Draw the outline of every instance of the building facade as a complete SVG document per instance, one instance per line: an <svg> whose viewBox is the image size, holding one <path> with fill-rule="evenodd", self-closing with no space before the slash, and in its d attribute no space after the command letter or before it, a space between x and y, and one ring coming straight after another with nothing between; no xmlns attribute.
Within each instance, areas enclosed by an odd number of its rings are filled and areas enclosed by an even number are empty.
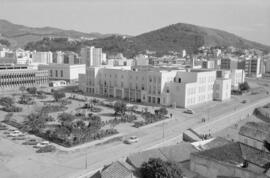
<svg viewBox="0 0 270 178"><path fill-rule="evenodd" d="M47 64L52 63L53 59L53 53L49 51L47 52L41 52L37 51L39 52L34 52L32 55L32 62L30 63L35 64Z"/></svg>
<svg viewBox="0 0 270 178"><path fill-rule="evenodd" d="M126 66L126 68L122 67L91 67L86 69L86 75L80 75L79 84L80 82L80 89L86 93L92 95L98 95L117 98L132 101L154 104L159 104L167 106L187 107L213 100L213 94L216 77L216 71L204 70L195 70L187 72L183 70L162 69L150 68L139 68ZM218 92L226 92L222 90Z"/></svg>
<svg viewBox="0 0 270 178"><path fill-rule="evenodd" d="M96 48L92 46L90 47L85 47L81 49L81 62L82 64L86 64L86 67L94 66L98 66L102 65L102 61L107 61L103 58L107 56L102 54L105 54L102 52L102 48Z"/></svg>
<svg viewBox="0 0 270 178"><path fill-rule="evenodd" d="M29 87L34 87L47 86L48 84L48 72L47 70L43 70L27 69L14 69L16 68L10 69L5 69L1 68L0 71L0 86L1 90L5 90L14 89L18 88L22 86Z"/></svg>
<svg viewBox="0 0 270 178"><path fill-rule="evenodd" d="M84 74L85 72L85 64L76 64L72 65L68 64L52 64L54 63L47 65L39 65L38 68L40 70L48 70L49 72L49 79L52 80L65 80L66 82L70 82L70 83L78 81L79 74Z"/></svg>

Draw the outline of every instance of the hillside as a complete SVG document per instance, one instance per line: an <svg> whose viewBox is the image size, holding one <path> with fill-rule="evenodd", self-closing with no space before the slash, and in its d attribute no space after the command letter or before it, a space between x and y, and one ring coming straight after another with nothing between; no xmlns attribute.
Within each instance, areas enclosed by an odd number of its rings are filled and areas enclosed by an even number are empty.
<svg viewBox="0 0 270 178"><path fill-rule="evenodd" d="M75 45L71 44L73 50L78 52L80 47L87 45L93 45L97 47L102 47L106 53L113 53L122 52L126 56L131 57L141 52L145 52L146 50L155 51L160 55L168 53L170 51L176 51L180 52L185 49L189 52L195 52L199 47L204 46L232 46L245 49L249 48L253 48L261 50L265 52L270 52L270 47L265 45L250 41L242 38L233 34L223 31L210 28L203 27L187 24L180 23L172 25L160 29L149 32L133 37L128 37L117 35L82 42ZM26 49L49 50L57 50L57 45L61 46L61 50L70 49L69 43L65 46L55 41L42 40L36 43L30 43L26 45Z"/></svg>
<svg viewBox="0 0 270 178"><path fill-rule="evenodd" d="M63 37L78 38L82 37L89 38L98 38L106 36L98 33L84 33L72 30L64 30L56 28L48 27L37 28L14 24L8 21L0 19L0 39L6 39L10 41L11 42L11 46L16 47L22 47L25 45L29 42L38 41L45 37Z"/></svg>

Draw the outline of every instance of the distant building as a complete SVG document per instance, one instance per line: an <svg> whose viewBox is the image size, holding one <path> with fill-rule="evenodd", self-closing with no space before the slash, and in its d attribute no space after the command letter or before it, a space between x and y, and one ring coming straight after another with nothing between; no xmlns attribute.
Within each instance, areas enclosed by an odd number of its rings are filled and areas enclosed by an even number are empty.
<svg viewBox="0 0 270 178"><path fill-rule="evenodd" d="M139 66L140 65L144 66L145 65L149 65L149 61L148 56L140 54L141 55L137 55L135 58L135 64Z"/></svg>
<svg viewBox="0 0 270 178"><path fill-rule="evenodd" d="M213 60L209 60L205 61L202 61L202 68L205 69L215 69L216 67L215 61Z"/></svg>
<svg viewBox="0 0 270 178"><path fill-rule="evenodd" d="M256 57L254 58L250 58L252 59L245 60L245 72L247 77L253 77L257 78L262 76L261 65L262 67L261 59L260 57Z"/></svg>
<svg viewBox="0 0 270 178"><path fill-rule="evenodd" d="M231 80L229 76L230 75L230 71L217 71L217 77L215 81L213 96L214 100L218 100L221 101L226 100L231 98Z"/></svg>
<svg viewBox="0 0 270 178"><path fill-rule="evenodd" d="M47 52L34 52L32 55L32 64L48 64L52 63L53 59L53 53L49 51Z"/></svg>
<svg viewBox="0 0 270 178"><path fill-rule="evenodd" d="M64 52L60 51L57 51L53 53L53 59L52 63L61 64L65 63L64 62Z"/></svg>
<svg viewBox="0 0 270 178"><path fill-rule="evenodd" d="M74 65L66 64L49 64L47 65L39 65L38 68L40 70L48 70L49 72L49 79L52 80L65 80L65 81L70 83L78 81L79 74L84 74L85 72L85 64L72 64Z"/></svg>
<svg viewBox="0 0 270 178"><path fill-rule="evenodd" d="M103 55L102 48L96 48L92 46L90 47L85 47L81 49L81 61L82 59L81 63L84 64L86 64L86 67L97 66L98 66L102 65L102 61L106 60L103 58L107 56Z"/></svg>

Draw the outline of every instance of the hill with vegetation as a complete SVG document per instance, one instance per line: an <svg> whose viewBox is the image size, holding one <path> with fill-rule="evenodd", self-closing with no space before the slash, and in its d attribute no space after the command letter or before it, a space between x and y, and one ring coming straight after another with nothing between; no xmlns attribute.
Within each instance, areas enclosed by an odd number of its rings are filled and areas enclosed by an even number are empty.
<svg viewBox="0 0 270 178"><path fill-rule="evenodd" d="M26 44L30 42L42 40L45 37L59 37L68 38L66 37L77 39L82 37L87 39L91 38L91 39L103 37L109 35L103 35L99 33L85 33L72 30L64 30L57 28L47 27L37 28L14 24L6 20L1 20L0 18L0 39L4 40L8 40L11 46L14 47L22 47L26 45Z"/></svg>
<svg viewBox="0 0 270 178"><path fill-rule="evenodd" d="M185 49L189 53L196 52L197 49L202 46L219 46L224 47L233 46L237 48L244 49L248 49L252 48L260 50L266 52L270 52L270 46L265 45L247 40L234 34L219 30L210 28L202 27L188 24L180 23L177 24L171 25L163 28L132 37L128 37L119 35L114 35L107 37L102 38L98 38L93 40L82 41L74 43L74 42L61 43L61 41L44 39L40 41L32 43L28 43L25 47L28 49L34 49L42 51L51 50L51 51L60 50L71 50L77 52L83 46L92 45L103 48L104 51L110 54L115 53L122 52L126 57L131 57L139 53L144 53L148 50L149 51L156 51L157 55L161 55L169 53L171 51L180 52Z"/></svg>

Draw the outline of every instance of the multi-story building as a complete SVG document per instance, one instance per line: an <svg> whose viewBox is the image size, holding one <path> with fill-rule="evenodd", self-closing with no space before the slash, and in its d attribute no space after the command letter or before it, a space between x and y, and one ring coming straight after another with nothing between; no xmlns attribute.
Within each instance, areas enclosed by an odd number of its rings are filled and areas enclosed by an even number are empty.
<svg viewBox="0 0 270 178"><path fill-rule="evenodd" d="M15 65L3 65L5 66L0 66L0 90L8 90L14 88L18 88L22 86L29 87L33 87L33 86L37 87L42 86L47 86L48 84L48 71L46 70L39 70L28 68L27 66Z"/></svg>
<svg viewBox="0 0 270 178"><path fill-rule="evenodd" d="M64 62L64 52L61 51L57 51L53 53L53 58L52 63L61 64L65 63Z"/></svg>
<svg viewBox="0 0 270 178"><path fill-rule="evenodd" d="M76 53L69 51L67 52L65 52L64 55L63 64L69 64L71 65L76 64L80 64L80 59L77 53Z"/></svg>
<svg viewBox="0 0 270 178"><path fill-rule="evenodd" d="M235 90L238 90L239 88L239 84L241 84L245 82L245 71L241 69L237 69L229 71L232 73L230 73L231 83L231 88Z"/></svg>
<svg viewBox="0 0 270 178"><path fill-rule="evenodd" d="M84 74L85 72L85 64L58 64L50 63L52 64L44 65L39 65L38 68L40 70L48 70L49 72L49 79L52 80L65 80L66 82L70 82L70 83L78 81L79 74Z"/></svg>
<svg viewBox="0 0 270 178"><path fill-rule="evenodd" d="M126 67L91 67L86 69L86 75L80 75L79 84L80 82L80 88L87 94L94 95L98 95L140 102L165 105L165 106L169 106L173 105L179 107L187 107L213 100L213 92L216 79L216 71L212 70L193 70L188 72L179 69L177 70L162 68L144 67L140 68L136 67L124 66ZM225 92L225 90L221 90L218 92Z"/></svg>
<svg viewBox="0 0 270 178"><path fill-rule="evenodd" d="M215 81L213 96L214 100L218 100L221 101L226 100L231 98L231 84L230 71L217 71L217 77Z"/></svg>
<svg viewBox="0 0 270 178"><path fill-rule="evenodd" d="M255 77L255 78L263 76L262 75L261 66L262 66L261 62L261 58L259 57L255 57L250 59L245 60L245 72L247 77Z"/></svg>
<svg viewBox="0 0 270 178"><path fill-rule="evenodd" d="M106 57L106 55L103 55L102 50L102 48L96 48L92 46L90 47L85 47L81 49L81 61L82 59L81 63L86 64L86 67L94 66L98 66L102 65L102 61L104 61L104 57Z"/></svg>
<svg viewBox="0 0 270 178"><path fill-rule="evenodd" d="M49 52L33 52L32 57L32 64L48 64L52 63L53 60L53 56L52 52L48 51Z"/></svg>
<svg viewBox="0 0 270 178"><path fill-rule="evenodd" d="M213 60L209 60L205 61L202 61L202 68L205 69L212 69L216 68L216 62Z"/></svg>

